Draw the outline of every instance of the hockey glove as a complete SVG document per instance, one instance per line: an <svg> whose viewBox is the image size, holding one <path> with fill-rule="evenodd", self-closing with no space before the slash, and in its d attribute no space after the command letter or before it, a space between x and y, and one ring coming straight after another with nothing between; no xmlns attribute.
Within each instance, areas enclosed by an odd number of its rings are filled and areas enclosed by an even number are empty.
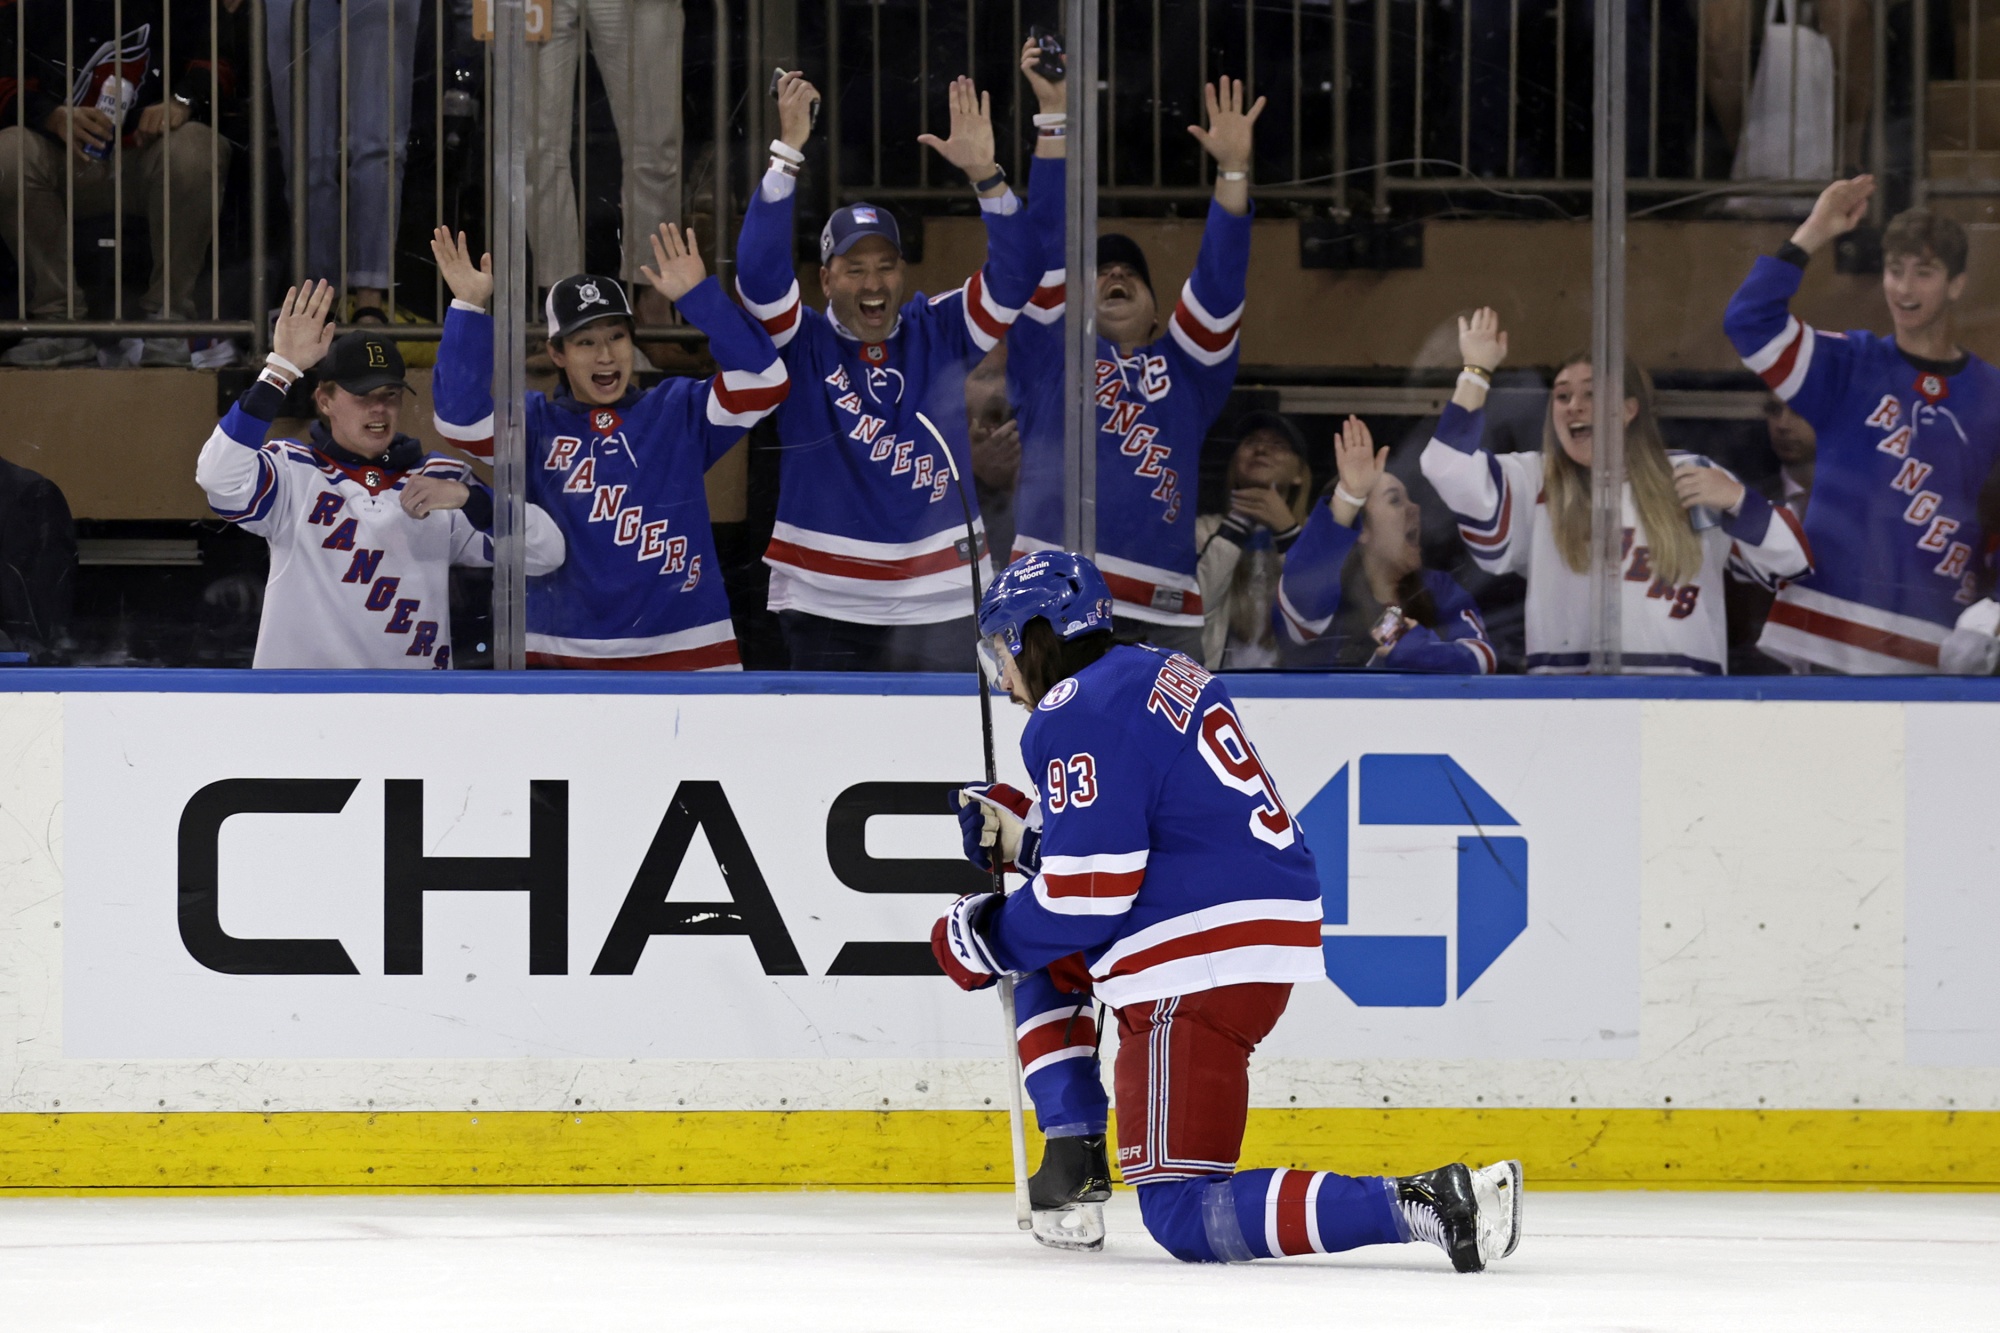
<svg viewBox="0 0 2000 1333"><path fill-rule="evenodd" d="M955 812L959 818L966 857L977 867L990 872L993 868L993 850L997 847L1002 869L1030 876L1039 869L1040 820L1034 799L1008 784L973 784L955 792Z"/></svg>
<svg viewBox="0 0 2000 1333"><path fill-rule="evenodd" d="M1001 902L1001 895L991 892L963 896L935 923L931 935L931 950L942 971L962 990L973 991L993 985L1002 970L979 931L984 916Z"/></svg>
<svg viewBox="0 0 2000 1333"><path fill-rule="evenodd" d="M1953 629L1939 647L1939 666L1942 673L1956 675L1992 675L2000 664L2000 639L1989 633L1971 629Z"/></svg>

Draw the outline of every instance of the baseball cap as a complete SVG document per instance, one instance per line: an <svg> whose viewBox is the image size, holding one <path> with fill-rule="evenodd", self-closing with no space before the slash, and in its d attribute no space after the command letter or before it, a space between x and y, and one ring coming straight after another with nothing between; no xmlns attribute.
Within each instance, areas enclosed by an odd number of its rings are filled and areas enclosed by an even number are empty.
<svg viewBox="0 0 2000 1333"><path fill-rule="evenodd" d="M856 203L837 210L827 219L820 238L820 258L823 265L835 256L847 253L854 245L867 236L880 236L888 240L900 256L902 249L899 229L893 215L872 204Z"/></svg>
<svg viewBox="0 0 2000 1333"><path fill-rule="evenodd" d="M553 339L566 338L586 325L605 318L623 317L629 320L634 317L624 286L616 280L587 274L579 274L562 279L549 289L545 302L548 336Z"/></svg>
<svg viewBox="0 0 2000 1333"><path fill-rule="evenodd" d="M1272 434L1302 458L1307 457L1307 449L1302 433L1290 418L1280 413L1266 409L1256 409L1245 414L1239 423L1237 438L1239 442L1260 430Z"/></svg>
<svg viewBox="0 0 2000 1333"><path fill-rule="evenodd" d="M1149 265L1143 250L1133 238L1121 233L1108 233L1100 236L1097 243L1096 264L1100 270L1114 263L1124 264L1132 268L1151 292L1153 288Z"/></svg>
<svg viewBox="0 0 2000 1333"><path fill-rule="evenodd" d="M364 395L387 385L409 388L404 381L405 363L395 342L382 335L366 330L354 330L336 338L323 362L315 368L319 381L333 383L355 395Z"/></svg>

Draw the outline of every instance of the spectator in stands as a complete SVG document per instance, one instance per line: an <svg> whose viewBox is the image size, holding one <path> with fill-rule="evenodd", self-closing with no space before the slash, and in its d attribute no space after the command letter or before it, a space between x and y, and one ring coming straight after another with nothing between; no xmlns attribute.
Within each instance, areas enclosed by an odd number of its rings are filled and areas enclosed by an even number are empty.
<svg viewBox="0 0 2000 1333"><path fill-rule="evenodd" d="M1766 401L1764 414L1771 448L1781 464L1780 471L1762 487L1766 499L1788 508L1801 522L1805 519L1813 484L1816 449L1816 435L1812 427L1782 399L1773 394Z"/></svg>
<svg viewBox="0 0 2000 1333"><path fill-rule="evenodd" d="M406 384L397 346L375 333L357 330L337 338L329 317L337 293L322 282L288 291L275 324L268 363L204 443L195 477L218 515L267 540L273 551L253 666L260 668L446 669L452 665L449 567L491 565L494 497L462 461L426 451L418 440L397 432ZM312 398L319 418L304 441L265 440L287 394L302 373L323 365ZM525 568L532 577L561 565L565 551L563 535L542 508L525 506Z"/></svg>
<svg viewBox="0 0 2000 1333"><path fill-rule="evenodd" d="M1202 660L1210 670L1262 668L1277 665L1274 613L1285 554L1299 535L1311 497L1311 478L1302 437L1291 420L1276 412L1258 411L1246 416L1227 472L1228 512L1199 515L1195 524L1200 589L1204 615Z"/></svg>
<svg viewBox="0 0 2000 1333"><path fill-rule="evenodd" d="M1021 448L1015 411L1008 398L1006 375L1007 345L1003 341L967 375L965 387L971 469L976 485L979 511L984 521L994 573L1005 568L1014 538L1015 490L1020 470Z"/></svg>
<svg viewBox="0 0 2000 1333"><path fill-rule="evenodd" d="M622 152L623 256L619 278L634 287L637 322L653 326L671 319L671 306L640 273L650 253L645 240L659 223L681 226L683 0L549 0L551 30L546 41L529 45L534 102L528 165L528 229L539 286L545 289L586 268L572 168L573 121L578 107L577 84L583 77L584 35L605 89Z"/></svg>
<svg viewBox="0 0 2000 1333"><path fill-rule="evenodd" d="M1139 244L1123 234L1104 234L1096 240L1096 364L1098 368L1096 489L1097 563L1113 593L1120 625L1140 628L1152 642L1199 659L1205 654L1205 622L1191 493L1205 437L1227 401L1236 376L1251 238L1249 183L1255 127L1266 101L1249 101L1243 81L1225 77L1204 89L1207 125L1187 128L1214 161L1217 176L1195 267L1163 327L1147 259ZM1022 68L1042 107L1028 205L1047 272L1026 314L1009 335L1009 390L1021 410L1023 455L1016 554L1063 545L1065 343L1065 138L1063 84L1041 76L1035 42L1023 50Z"/></svg>
<svg viewBox="0 0 2000 1333"><path fill-rule="evenodd" d="M343 322L391 324L390 281L411 112L413 64L425 10L422 0L271 0L267 28L267 49L279 144L289 179L304 170L308 276L337 283L348 295ZM307 160L302 166L292 160L293 27L302 5L306 10ZM342 212L344 170L346 213Z"/></svg>
<svg viewBox="0 0 2000 1333"><path fill-rule="evenodd" d="M560 568L530 582L527 601L527 658L530 666L622 670L737 670L740 658L707 504L703 475L756 423L776 409L789 390L785 368L765 330L709 277L690 231L662 222L652 241L656 267L641 267L641 278L707 334L720 373L710 378L672 377L644 391L633 384L633 314L618 281L579 274L559 280L547 297L549 348L565 379L558 392L527 394L528 497L550 514L565 536L567 555ZM490 254L475 265L463 235L439 227L432 249L453 296L433 384L438 431L469 452L490 458L493 444L493 325L484 308L494 288Z"/></svg>
<svg viewBox="0 0 2000 1333"><path fill-rule="evenodd" d="M1560 673L1588 670L1594 633L1591 604L1593 369L1586 355L1569 357L1560 365L1551 392L1541 452L1495 455L1482 447L1483 409L1494 371L1506 355L1507 339L1494 311L1482 308L1459 322L1464 370L1421 458L1422 472L1457 517L1462 538L1477 563L1491 573L1518 572L1526 577L1526 662L1529 672ZM1727 671L1724 572L1770 585L1808 573L1810 560L1797 520L1703 457L1666 450L1653 414L1651 381L1630 363L1626 368L1624 521L1619 646L1625 671L1650 674L1723 674Z"/></svg>
<svg viewBox="0 0 2000 1333"><path fill-rule="evenodd" d="M78 552L71 510L56 483L29 469L0 458L0 653L24 653L31 664L50 664L62 661L76 580Z"/></svg>
<svg viewBox="0 0 2000 1333"><path fill-rule="evenodd" d="M1434 673L1492 674L1498 662L1473 599L1447 573L1422 568L1420 509L1401 480L1387 470L1389 449L1376 449L1366 424L1350 415L1336 441L1337 480L1313 507L1303 530L1284 558L1278 607L1284 630L1281 658L1284 666L1378 667Z"/></svg>
<svg viewBox="0 0 2000 1333"><path fill-rule="evenodd" d="M884 209L860 202L835 211L819 234L825 314L802 305L793 260L793 199L818 93L800 74L789 73L779 90L780 138L743 223L736 280L746 305L769 329L796 386L777 414L782 459L777 519L765 562L771 567L769 605L780 619L795 670L970 670L976 645L968 567L975 558L946 456L917 416L926 414L949 438L966 439L964 375L997 345L1034 289L1041 266L1019 203L997 163L988 100L964 77L949 86L951 137L919 136L968 179L978 197L988 236L987 263L958 289L936 298L905 295L906 273L896 222Z"/></svg>
<svg viewBox="0 0 2000 1333"><path fill-rule="evenodd" d="M26 266L30 316L39 320L68 320L86 314L70 262L70 193L77 219L108 213L121 204L146 213L154 266L136 313L148 319L193 318L195 285L209 248L211 174L226 171L230 149L211 127L208 0L73 0L63 3L22 4L18 16L24 45L16 51L16 13L0 21L0 68L10 81L19 61L26 74L22 88L0 87L0 233L14 256ZM36 368L97 361L94 341L57 332L26 339L6 353L6 364ZM185 337L144 338L138 353L141 365L189 365L190 349ZM10 93L21 97L25 126L17 124ZM233 87L234 70L216 70L223 89Z"/></svg>
<svg viewBox="0 0 2000 1333"><path fill-rule="evenodd" d="M1938 669L1938 647L1976 592L1975 556L1983 548L1978 493L2000 457L2000 371L1956 344L1951 316L1966 286L1967 236L1957 221L1919 208L1894 217L1883 232L1883 289L1893 333L1886 339L1864 331L1822 333L1801 322L1789 309L1810 257L1863 220L1876 182L1865 175L1827 186L1808 217L1774 256L1760 257L1727 307L1723 327L1741 357L1816 433L1812 502L1804 528L1812 540L1814 569L1780 589L1759 643L1765 652L1797 668L1873 675Z"/></svg>

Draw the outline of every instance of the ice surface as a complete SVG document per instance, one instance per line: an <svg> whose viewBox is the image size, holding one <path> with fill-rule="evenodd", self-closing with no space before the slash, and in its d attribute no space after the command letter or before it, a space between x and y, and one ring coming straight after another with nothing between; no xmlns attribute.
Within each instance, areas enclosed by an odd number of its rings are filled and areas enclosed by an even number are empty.
<svg viewBox="0 0 2000 1333"><path fill-rule="evenodd" d="M1241 1266L1184 1266L1168 1258L1143 1233L1132 1193L1121 1190L1108 1210L1110 1246L1100 1255L1048 1252L1015 1230L1006 1194L645 1194L0 1198L0 1326L10 1330L470 1330L777 1329L1054 1333L1088 1329L1504 1331L1515 1330L2000 1330L2000 1195L1636 1193L1535 1193L1530 1182L1524 1241L1515 1256L1484 1276L1456 1276L1435 1247L1415 1245Z"/></svg>

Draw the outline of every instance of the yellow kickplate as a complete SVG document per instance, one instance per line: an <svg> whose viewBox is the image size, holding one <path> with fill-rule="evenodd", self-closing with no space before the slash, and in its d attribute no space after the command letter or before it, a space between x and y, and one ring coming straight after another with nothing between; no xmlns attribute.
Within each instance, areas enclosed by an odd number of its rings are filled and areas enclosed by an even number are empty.
<svg viewBox="0 0 2000 1333"><path fill-rule="evenodd" d="M1008 1187L1010 1174L1005 1114L968 1112L517 1112L0 1114L0 1190L178 1189L727 1188L991 1189ZM2000 1188L2000 1112L1800 1111L1664 1111L1645 1109L1253 1109L1243 1151L1243 1166L1292 1166L1360 1174L1404 1174L1456 1160L1480 1162L1518 1156L1536 1188Z"/></svg>

